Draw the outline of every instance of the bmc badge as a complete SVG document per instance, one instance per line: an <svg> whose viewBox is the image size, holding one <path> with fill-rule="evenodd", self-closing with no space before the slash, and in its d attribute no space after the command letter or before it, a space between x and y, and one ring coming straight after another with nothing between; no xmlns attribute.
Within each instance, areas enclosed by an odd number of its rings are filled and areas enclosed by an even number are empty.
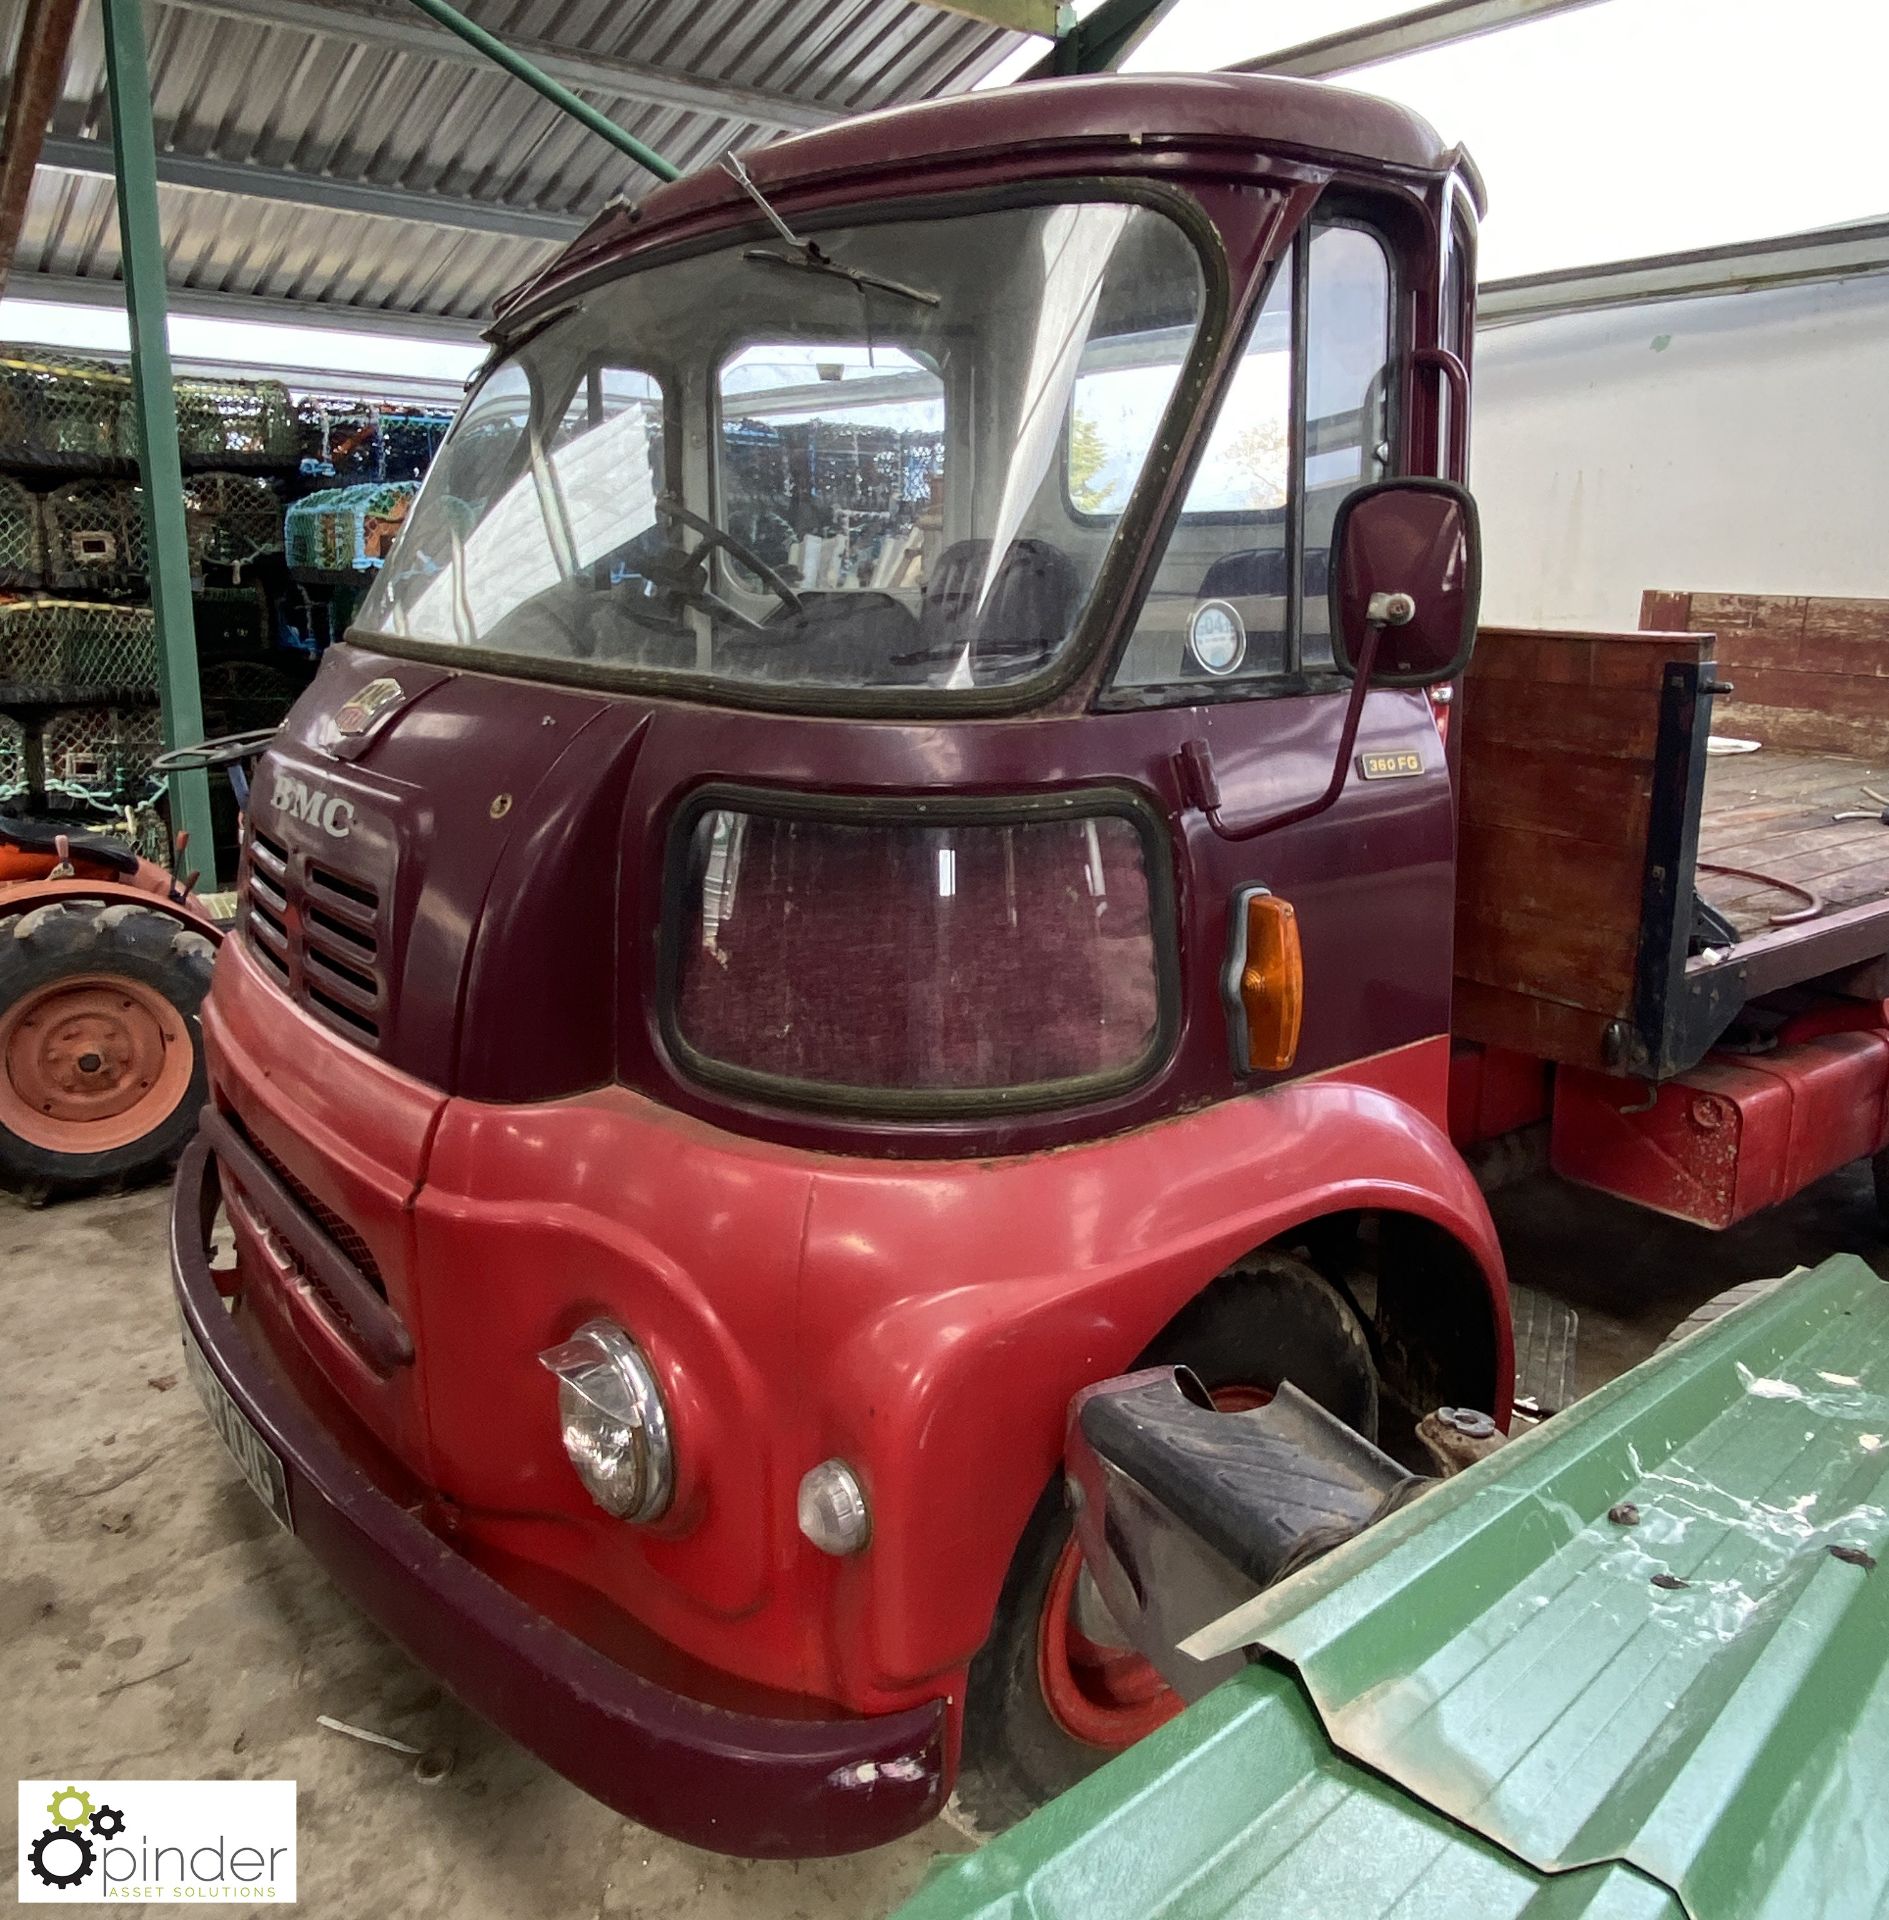
<svg viewBox="0 0 1889 1920"><path fill-rule="evenodd" d="M1396 779L1422 776L1424 770L1422 758L1414 749L1360 753L1357 762L1359 774L1364 779Z"/></svg>
<svg viewBox="0 0 1889 1920"><path fill-rule="evenodd" d="M317 827L332 837L343 838L350 834L355 814L354 804L349 800L333 796L288 773L277 771L274 775L270 803L275 812Z"/></svg>
<svg viewBox="0 0 1889 1920"><path fill-rule="evenodd" d="M334 725L340 735L350 737L361 736L377 717L404 698L404 691L398 681L384 677L374 680L360 689L335 712Z"/></svg>

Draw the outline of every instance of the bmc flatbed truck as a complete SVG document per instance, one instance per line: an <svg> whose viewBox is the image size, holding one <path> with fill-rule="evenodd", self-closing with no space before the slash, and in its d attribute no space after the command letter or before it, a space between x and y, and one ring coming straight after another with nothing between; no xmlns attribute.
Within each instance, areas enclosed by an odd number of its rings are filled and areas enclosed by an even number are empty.
<svg viewBox="0 0 1889 1920"><path fill-rule="evenodd" d="M1395 1454L1439 1404L1508 1417L1514 1365L1502 1252L1461 1144L1552 1119L1557 1159L1662 1205L1682 1147L1727 1217L1884 1143L1883 910L1865 904L1748 940L1693 908L1713 679L1709 639L1485 636L1472 662L1480 538L1465 479L1479 184L1466 158L1396 106L1265 77L1114 78L1040 84L875 116L783 142L611 209L498 314L492 352L371 596L256 772L231 938L203 1014L212 1097L176 1188L173 1263L194 1370L249 1479L348 1593L467 1701L611 1806L695 1843L751 1855L848 1850L914 1829L952 1792L986 1825L1011 1820L1178 1710L1083 1576L1058 1469L1071 1395L1138 1365L1184 1363L1230 1408L1293 1384ZM235 1255L207 1251L220 1207Z"/></svg>

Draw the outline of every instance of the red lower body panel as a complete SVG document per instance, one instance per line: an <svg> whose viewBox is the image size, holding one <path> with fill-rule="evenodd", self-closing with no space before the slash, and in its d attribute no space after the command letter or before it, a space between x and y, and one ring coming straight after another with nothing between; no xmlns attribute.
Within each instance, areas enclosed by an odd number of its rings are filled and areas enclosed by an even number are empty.
<svg viewBox="0 0 1889 1920"><path fill-rule="evenodd" d="M1563 1176L1668 1215L1719 1229L1785 1200L1825 1175L1881 1149L1889 1138L1889 1032L1868 1030L1826 1033L1755 1056L1714 1055L1691 1072L1661 1086L1650 1106L1642 1083L1563 1068L1556 1077L1550 1164Z"/></svg>
<svg viewBox="0 0 1889 1920"><path fill-rule="evenodd" d="M559 1628L439 1537L409 1505L377 1485L277 1368L237 1315L226 1310L206 1254L203 1227L213 1208L215 1169L206 1141L197 1141L180 1166L171 1248L173 1282L188 1331L219 1384L282 1462L296 1535L354 1602L470 1705L602 1801L650 1826L706 1848L756 1857L838 1853L878 1844L920 1826L937 1811L944 1795L945 1715L942 1701L879 1716L783 1719L708 1705L657 1684Z"/></svg>
<svg viewBox="0 0 1889 1920"><path fill-rule="evenodd" d="M1442 1037L1095 1142L1032 1155L918 1162L808 1152L721 1131L617 1087L534 1106L443 1100L295 1017L242 955L227 951L208 1019L215 1097L283 1178L249 1177L257 1230L240 1238L234 1309L202 1334L224 1382L284 1451L315 1525L300 1530L339 1581L459 1691L602 1798L705 1845L811 1852L883 1839L925 1817L949 1781L967 1666L986 1636L1017 1538L1059 1465L1065 1407L1078 1388L1127 1369L1199 1289L1252 1248L1323 1215L1385 1209L1429 1220L1467 1250L1487 1289L1492 1377L1464 1391L1498 1410L1510 1400L1511 1349L1501 1257L1481 1194L1443 1132L1448 1042ZM792 1784L804 1753L837 1754L835 1782L889 1780L825 1831L807 1810L705 1835L640 1778L674 1750L610 1719L597 1736L614 1760L577 1761L553 1723L572 1689L549 1671L545 1705L526 1702L529 1634L492 1655L510 1676L496 1693L457 1651L455 1594L468 1578L542 1625L546 1646L581 1646L666 1725L710 1736L714 1714L815 1730L761 1742ZM596 1315L635 1337L662 1378L677 1455L673 1508L646 1528L608 1518L589 1499L560 1447L555 1385L536 1357ZM818 1552L795 1523L800 1477L834 1456L850 1464L871 1504L871 1545L842 1560ZM361 1289L316 1243L324 1231L386 1303L394 1324L372 1379L334 1365L316 1267L361 1305ZM341 1469L376 1476L376 1447L412 1485L389 1493L412 1550L329 1540ZM444 1591L408 1565L425 1557L453 1574ZM724 1772L723 1807L749 1790ZM242 1187L242 1151L221 1172Z"/></svg>

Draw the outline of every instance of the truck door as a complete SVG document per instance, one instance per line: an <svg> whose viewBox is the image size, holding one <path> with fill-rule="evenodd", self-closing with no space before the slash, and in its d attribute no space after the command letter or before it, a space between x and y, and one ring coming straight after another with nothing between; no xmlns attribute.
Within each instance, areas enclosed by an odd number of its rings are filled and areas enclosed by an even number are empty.
<svg viewBox="0 0 1889 1920"><path fill-rule="evenodd" d="M1349 213L1310 221L1280 264L1231 370L1139 618L1119 657L1103 705L1192 707L1188 730L1208 748L1228 829L1283 812L1322 792L1331 776L1350 681L1335 666L1328 602L1331 532L1339 504L1354 487L1394 476L1401 442L1409 314L1396 247L1368 221ZM1290 1074L1318 1071L1443 1035L1447 1029L1452 903L1450 778L1429 703L1420 693L1380 688L1369 695L1344 794L1330 811L1271 835L1228 840L1193 807L1184 812L1198 994L1212 992L1225 957L1227 909L1238 888L1261 884L1291 901L1297 913L1306 974L1304 1035ZM1130 372L1104 371L1077 387L1071 455L1105 474L1117 463L1108 443L1136 419Z"/></svg>

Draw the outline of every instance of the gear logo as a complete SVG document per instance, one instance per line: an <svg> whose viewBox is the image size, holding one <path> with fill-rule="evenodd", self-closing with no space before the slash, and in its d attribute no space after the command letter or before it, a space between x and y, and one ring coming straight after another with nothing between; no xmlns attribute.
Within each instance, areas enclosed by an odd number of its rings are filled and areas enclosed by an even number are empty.
<svg viewBox="0 0 1889 1920"><path fill-rule="evenodd" d="M129 1904L172 1904L201 1900L291 1906L296 1900L296 1786L295 1781L74 1779L56 1775L17 1782L16 1898L23 1905L73 1905L108 1900Z"/></svg>
<svg viewBox="0 0 1889 1920"><path fill-rule="evenodd" d="M70 1785L53 1793L45 1806L49 1824L28 1846L27 1867L33 1877L51 1889L67 1890L81 1885L96 1865L95 1838L113 1839L125 1830L124 1812L108 1805L95 1807L90 1792Z"/></svg>

